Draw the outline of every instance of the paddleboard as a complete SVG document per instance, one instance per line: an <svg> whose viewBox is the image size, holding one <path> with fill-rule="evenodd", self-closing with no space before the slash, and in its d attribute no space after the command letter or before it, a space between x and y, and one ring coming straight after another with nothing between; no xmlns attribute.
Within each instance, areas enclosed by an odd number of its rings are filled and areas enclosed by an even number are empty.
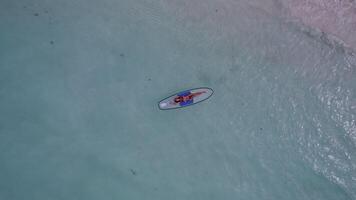
<svg viewBox="0 0 356 200"><path fill-rule="evenodd" d="M213 94L213 90L210 88L204 87L200 87L202 88L196 88L180 92L170 96L162 100L158 103L159 108L162 110L175 109L185 107L196 104L203 101L207 99Z"/></svg>

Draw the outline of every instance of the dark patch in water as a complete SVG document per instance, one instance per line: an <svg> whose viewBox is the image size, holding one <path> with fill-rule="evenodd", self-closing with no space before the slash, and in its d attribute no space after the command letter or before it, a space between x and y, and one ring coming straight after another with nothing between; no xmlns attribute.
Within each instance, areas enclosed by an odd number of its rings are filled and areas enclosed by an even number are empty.
<svg viewBox="0 0 356 200"><path fill-rule="evenodd" d="M347 47L342 40L338 39L338 38L328 34L328 33L321 31L317 29L313 29L312 27L307 26L302 23L298 22L290 22L289 25L294 28L294 29L303 33L308 37L313 39L326 45L335 50L336 52L344 54L346 53L350 55L353 55L355 51L351 48Z"/></svg>
<svg viewBox="0 0 356 200"><path fill-rule="evenodd" d="M130 170L132 174L132 175L136 176L136 174L137 174L135 170L131 169Z"/></svg>
<svg viewBox="0 0 356 200"><path fill-rule="evenodd" d="M121 52L120 57L124 57L125 56L123 52L122 54Z"/></svg>
<svg viewBox="0 0 356 200"><path fill-rule="evenodd" d="M53 45L54 43L54 41L50 41L50 44Z"/></svg>
<svg viewBox="0 0 356 200"><path fill-rule="evenodd" d="M35 13L32 15L36 16L39 16L39 13Z"/></svg>

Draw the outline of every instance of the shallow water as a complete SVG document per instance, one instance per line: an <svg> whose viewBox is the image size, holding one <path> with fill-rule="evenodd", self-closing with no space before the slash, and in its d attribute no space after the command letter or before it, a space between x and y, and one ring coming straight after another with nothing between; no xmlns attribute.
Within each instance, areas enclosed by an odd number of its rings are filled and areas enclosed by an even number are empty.
<svg viewBox="0 0 356 200"><path fill-rule="evenodd" d="M247 199L331 199L356 199L356 130L355 57L311 34L280 16L278 4L267 1L263 3L251 1L145 1L141 0L121 1L73 1L52 2L40 0L30 2L14 2L5 0L0 5L0 110L0 199ZM157 106L158 101L175 92L199 86L212 87L216 93L209 100L189 108L171 111L160 111Z"/></svg>

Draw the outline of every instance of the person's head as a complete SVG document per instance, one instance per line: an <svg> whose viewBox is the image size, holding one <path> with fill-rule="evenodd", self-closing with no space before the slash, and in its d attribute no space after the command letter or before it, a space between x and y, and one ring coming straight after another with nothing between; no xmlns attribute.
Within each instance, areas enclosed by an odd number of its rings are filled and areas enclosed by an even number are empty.
<svg viewBox="0 0 356 200"><path fill-rule="evenodd" d="M178 98L177 96L174 100L175 103L177 103L181 102L182 98L180 95Z"/></svg>

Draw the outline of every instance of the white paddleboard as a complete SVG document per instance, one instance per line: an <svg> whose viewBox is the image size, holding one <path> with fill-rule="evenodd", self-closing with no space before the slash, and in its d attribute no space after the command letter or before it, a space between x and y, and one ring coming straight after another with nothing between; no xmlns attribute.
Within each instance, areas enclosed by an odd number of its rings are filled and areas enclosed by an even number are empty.
<svg viewBox="0 0 356 200"><path fill-rule="evenodd" d="M162 100L158 103L159 108L162 110L174 109L179 108L185 107L196 104L203 101L207 99L213 94L213 90L210 88L204 87L200 87L202 88L196 88L180 92L166 98Z"/></svg>

